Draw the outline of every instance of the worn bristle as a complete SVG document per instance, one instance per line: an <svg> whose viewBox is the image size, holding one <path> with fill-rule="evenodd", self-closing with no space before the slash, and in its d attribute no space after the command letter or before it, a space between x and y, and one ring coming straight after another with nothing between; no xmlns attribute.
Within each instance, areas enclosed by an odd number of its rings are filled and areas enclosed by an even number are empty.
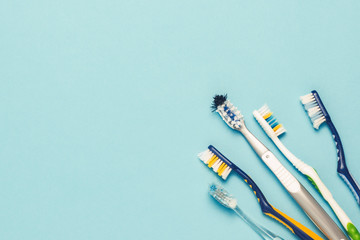
<svg viewBox="0 0 360 240"><path fill-rule="evenodd" d="M213 97L213 101L211 107L212 111L216 111L219 105L220 107L227 99L227 94L223 94L225 95L216 95Z"/></svg>
<svg viewBox="0 0 360 240"><path fill-rule="evenodd" d="M224 206L228 208L235 208L237 205L237 200L231 195L222 187L219 185L215 184L211 184L209 190L209 194L220 203Z"/></svg>
<svg viewBox="0 0 360 240"><path fill-rule="evenodd" d="M207 149L207 150L198 154L199 159L205 163L208 167L213 169L214 173L215 172L225 180L226 180L232 170L232 168L230 167L224 162L215 154L209 149Z"/></svg>
<svg viewBox="0 0 360 240"><path fill-rule="evenodd" d="M300 97L300 99L311 120L315 129L319 129L319 127L322 123L326 121L325 117L314 96L313 93L311 93L304 96Z"/></svg>
<svg viewBox="0 0 360 240"><path fill-rule="evenodd" d="M283 126L283 125L278 122L269 108L267 104L263 105L258 111L260 114L266 121L273 130L276 135L276 136L280 136L282 134L286 132L286 130Z"/></svg>
<svg viewBox="0 0 360 240"><path fill-rule="evenodd" d="M244 123L243 118L243 116L237 108L228 100L227 99L227 95L223 96L218 95L214 97L213 107L219 114L229 127L234 128L232 129L237 129L241 128Z"/></svg>

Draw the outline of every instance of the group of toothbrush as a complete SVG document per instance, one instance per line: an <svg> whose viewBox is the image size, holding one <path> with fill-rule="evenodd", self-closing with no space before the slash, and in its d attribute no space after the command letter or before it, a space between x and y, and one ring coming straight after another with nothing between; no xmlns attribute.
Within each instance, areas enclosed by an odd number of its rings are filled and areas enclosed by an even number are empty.
<svg viewBox="0 0 360 240"><path fill-rule="evenodd" d="M343 240L348 239L347 235L353 240L360 240L360 234L348 216L335 200L330 192L313 168L299 159L286 148L279 139L279 136L287 130L278 122L266 104L258 110L254 110L253 114L260 126L288 160L293 164L295 168L305 175L320 194L328 203L336 215L346 233L343 232L326 212L298 180L286 169L269 149L264 146L246 127L243 116L237 108L227 99L227 95L215 95L212 107L222 118L229 127L240 132L245 138L256 153L275 175L288 192L317 227L328 239L335 240ZM226 180L230 173L234 172L242 178L250 187L253 191L260 205L262 212L266 215L273 218L282 224L300 239L309 240L322 238L309 229L282 212L269 203L260 189L254 181L242 170L219 151L214 146L210 145L207 150L197 155L204 163L221 177ZM336 144L338 159L338 165L337 169L338 173L348 186L352 192L358 204L360 205L360 187L350 173L346 165L344 153L340 138L335 127L320 98L316 91L312 91L310 94L300 97L301 101L311 120L315 129L318 129L321 124L327 122ZM237 205L237 201L220 185L212 184L210 187L209 193L224 206L232 209L264 239L268 240L273 239L279 240L283 239L265 228L255 223L244 214Z"/></svg>

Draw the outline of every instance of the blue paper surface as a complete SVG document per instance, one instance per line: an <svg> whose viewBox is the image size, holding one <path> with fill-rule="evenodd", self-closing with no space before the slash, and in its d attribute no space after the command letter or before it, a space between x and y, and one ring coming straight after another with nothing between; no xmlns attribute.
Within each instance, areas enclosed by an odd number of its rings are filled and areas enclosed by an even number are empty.
<svg viewBox="0 0 360 240"><path fill-rule="evenodd" d="M360 227L360 209L350 192L336 173L336 151L330 132L326 125L315 131L299 100L299 96L318 90L342 138L349 168L360 182L360 161L358 155L360 136L359 120L360 80L359 56L360 52L360 3L356 1L175 1L169 0L141 1L55 0L15 1L0 2L0 207L0 238L8 240L69 240L122 239L126 240L159 239L259 239L257 235L233 213L215 202L207 193L209 183L222 181L195 157L211 143L253 178L273 205L313 230L319 232L251 149L242 136L226 126L218 115L209 111L213 95L227 93L232 102L242 111L249 128L307 188L332 217L339 223L323 199L278 151L252 117L252 111L267 103L287 131L281 140L294 154L314 167L356 226ZM294 239L290 232L276 222L262 214L255 197L242 180L233 175L223 184L228 191L238 198L239 206L256 221L286 239Z"/></svg>

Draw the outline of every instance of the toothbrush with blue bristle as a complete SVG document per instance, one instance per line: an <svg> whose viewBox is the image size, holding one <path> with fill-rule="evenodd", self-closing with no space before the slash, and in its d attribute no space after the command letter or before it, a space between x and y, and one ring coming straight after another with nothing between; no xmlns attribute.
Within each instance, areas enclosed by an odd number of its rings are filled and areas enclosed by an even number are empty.
<svg viewBox="0 0 360 240"><path fill-rule="evenodd" d="M259 109L254 111L253 114L256 119L265 132L278 148L284 155L301 173L305 175L322 196L329 204L338 218L344 228L352 240L360 240L360 235L358 231L350 219L345 212L336 201L329 190L320 178L316 170L306 163L299 159L286 148L284 144L280 141L279 137L286 131L282 124L280 124L274 116L273 113L267 105L265 105Z"/></svg>
<svg viewBox="0 0 360 240"><path fill-rule="evenodd" d="M345 156L343 148L340 137L324 105L321 100L321 99L317 91L313 90L310 94L300 97L300 99L312 122L315 129L319 129L320 125L325 122L327 123L333 136L336 145L338 158L338 162L337 171L339 175L345 182L352 192L358 204L360 205L360 187L359 185L349 171L345 160Z"/></svg>
<svg viewBox="0 0 360 240"><path fill-rule="evenodd" d="M256 153L275 175L288 192L313 222L326 237L332 240L343 240L348 239L337 225L320 205L298 180L286 169L269 149L264 146L246 127L243 115L241 115L240 111L227 99L227 95L215 95L213 103L213 110L217 112L229 127L241 133L251 146Z"/></svg>
<svg viewBox="0 0 360 240"><path fill-rule="evenodd" d="M215 184L210 184L209 194L221 204L227 208L231 209L241 218L264 240L284 240L284 239L271 232L271 231L262 226L257 224L252 220L241 210L237 204L237 200L227 192L224 188L219 185Z"/></svg>

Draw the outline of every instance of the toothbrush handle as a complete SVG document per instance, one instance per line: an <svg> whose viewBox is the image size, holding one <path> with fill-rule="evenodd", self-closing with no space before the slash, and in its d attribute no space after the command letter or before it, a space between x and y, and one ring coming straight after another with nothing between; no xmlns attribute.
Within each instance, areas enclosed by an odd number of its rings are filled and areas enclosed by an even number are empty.
<svg viewBox="0 0 360 240"><path fill-rule="evenodd" d="M269 203L260 189L254 181L244 172L236 166L234 166L234 171L242 177L252 190L257 198L258 201L264 214L274 219L283 225L290 230L290 231L301 239L306 240L321 240L323 239L306 227L300 223L283 213L279 210L275 208Z"/></svg>
<svg viewBox="0 0 360 240"><path fill-rule="evenodd" d="M332 240L337 240L348 239L326 212L299 182L280 162L249 130L245 126L238 131L241 131L244 136L249 143L257 154L270 169L279 180L289 193L319 229L327 237Z"/></svg>
<svg viewBox="0 0 360 240"><path fill-rule="evenodd" d="M312 196L298 181L280 162L269 150L262 157L262 159L265 163L271 170L276 176L294 199L319 229L322 233L323 232L329 239L336 240L348 239L326 212Z"/></svg>
<svg viewBox="0 0 360 240"><path fill-rule="evenodd" d="M335 200L336 199L332 198L328 200L329 204L335 213L342 224L348 235L352 240L360 240L360 233L343 210L338 204Z"/></svg>
<svg viewBox="0 0 360 240"><path fill-rule="evenodd" d="M284 213L274 207L270 205L268 209L264 211L264 214L274 219L285 226L286 227L294 234L303 240L323 240L322 238L312 231L300 223L290 217Z"/></svg>
<svg viewBox="0 0 360 240"><path fill-rule="evenodd" d="M250 219L238 206L237 207L233 209L237 214L240 217L259 235L260 235L262 239L267 240L285 240L280 237L276 235L269 230L262 226L257 224Z"/></svg>
<svg viewBox="0 0 360 240"><path fill-rule="evenodd" d="M360 189L359 185L354 178L350 173L348 169L346 168L339 171L338 172L339 175L347 185L353 194L358 204L359 206L360 204Z"/></svg>
<svg viewBox="0 0 360 240"><path fill-rule="evenodd" d="M351 239L356 240L360 240L360 234L357 229L353 224L350 219L344 211L339 205L333 197L331 193L322 181L317 173L315 169L314 169L308 165L302 162L302 166L298 169L305 175L306 175L309 180L322 196L329 204L340 221L342 225L347 232Z"/></svg>
<svg viewBox="0 0 360 240"><path fill-rule="evenodd" d="M327 238L337 240L343 240L348 239L335 223L325 211L310 194L300 183L300 191L291 194L297 203L301 206L304 211L308 216L327 237Z"/></svg>
<svg viewBox="0 0 360 240"><path fill-rule="evenodd" d="M282 143L277 137L272 138L272 139L276 145L280 150L288 159L301 173L305 175L315 188L329 204L340 221L343 227L347 232L350 237L354 240L356 239L360 240L360 234L347 215L344 211L334 199L331 193L322 181L316 170L309 165L305 163L292 154Z"/></svg>
<svg viewBox="0 0 360 240"><path fill-rule="evenodd" d="M350 189L354 196L358 204L360 205L360 189L359 185L349 171L345 161L345 156L343 148L340 137L334 125L331 120L332 119L328 119L327 123L332 133L334 140L336 144L338 158L338 162L337 171L339 175L347 185Z"/></svg>

